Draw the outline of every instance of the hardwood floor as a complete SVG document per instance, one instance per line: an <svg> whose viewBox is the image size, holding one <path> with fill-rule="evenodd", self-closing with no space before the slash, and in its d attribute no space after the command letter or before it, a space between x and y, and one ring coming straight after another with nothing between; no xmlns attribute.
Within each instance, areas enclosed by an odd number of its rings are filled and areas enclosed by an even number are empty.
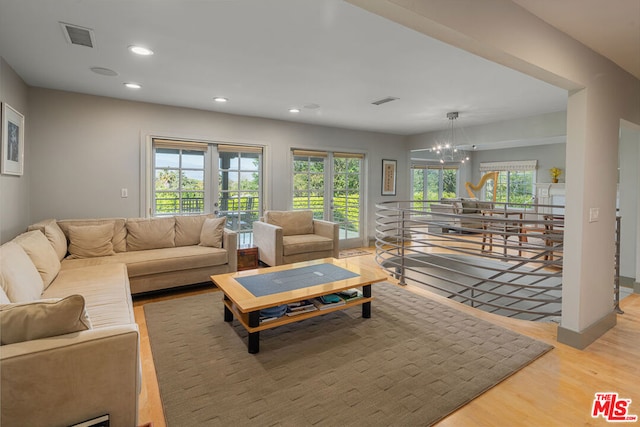
<svg viewBox="0 0 640 427"><path fill-rule="evenodd" d="M443 427L476 426L588 426L610 425L601 417L595 419L590 416L595 392L617 392L620 398L631 399L629 414L640 415L640 370L637 365L640 360L640 295L634 294L622 300L621 307L626 313L618 316L618 325L584 350L578 350L556 342L557 325L549 323L538 323L506 318L477 310L449 300L416 286L406 285L408 290L472 314L478 317L555 346L553 350L455 412L436 425ZM151 302L207 292L217 292L212 288L199 288L157 296L134 299L135 316L140 328L143 377L139 406L139 424L153 422L153 427L165 427L165 423L143 310L144 304ZM351 258L366 265L377 266L372 255Z"/></svg>

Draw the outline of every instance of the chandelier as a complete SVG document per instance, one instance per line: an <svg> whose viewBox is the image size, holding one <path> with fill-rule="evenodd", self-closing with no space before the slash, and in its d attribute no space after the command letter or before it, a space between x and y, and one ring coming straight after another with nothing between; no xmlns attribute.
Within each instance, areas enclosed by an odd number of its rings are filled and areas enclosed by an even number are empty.
<svg viewBox="0 0 640 427"><path fill-rule="evenodd" d="M429 149L430 152L434 153L441 164L448 163L464 163L469 160L467 153L459 146L456 145L454 123L460 113L457 112L450 112L446 115L450 122L450 132L443 142L439 142Z"/></svg>

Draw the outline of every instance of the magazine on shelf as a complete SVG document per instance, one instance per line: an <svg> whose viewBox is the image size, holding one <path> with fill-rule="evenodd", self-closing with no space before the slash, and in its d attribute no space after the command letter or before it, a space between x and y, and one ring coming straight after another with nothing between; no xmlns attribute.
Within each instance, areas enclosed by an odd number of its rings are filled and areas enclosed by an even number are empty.
<svg viewBox="0 0 640 427"><path fill-rule="evenodd" d="M356 299L363 298L363 293L359 290L355 288L352 288L338 292L341 298L348 302Z"/></svg>
<svg viewBox="0 0 640 427"><path fill-rule="evenodd" d="M285 314L288 316L294 316L305 313L318 310L318 309L315 305L311 304L310 305L302 307L299 309L290 311Z"/></svg>
<svg viewBox="0 0 640 427"><path fill-rule="evenodd" d="M297 302L289 303L288 308L286 314L288 316L293 316L304 313L317 310L317 308L311 301L307 300L303 300Z"/></svg>
<svg viewBox="0 0 640 427"><path fill-rule="evenodd" d="M320 310L325 310L327 309L345 304L345 300L341 298L336 295L337 299L333 298L329 299L321 297L316 298L313 300L313 304ZM335 302L324 302L330 300ZM336 294L331 294L334 295Z"/></svg>

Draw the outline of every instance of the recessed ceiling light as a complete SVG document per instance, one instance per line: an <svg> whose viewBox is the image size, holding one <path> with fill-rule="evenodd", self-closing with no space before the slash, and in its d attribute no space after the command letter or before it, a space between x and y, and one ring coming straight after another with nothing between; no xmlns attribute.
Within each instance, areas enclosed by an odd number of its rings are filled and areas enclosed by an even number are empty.
<svg viewBox="0 0 640 427"><path fill-rule="evenodd" d="M140 89L142 86L139 84L131 82L127 83L124 83L125 86L130 89Z"/></svg>
<svg viewBox="0 0 640 427"><path fill-rule="evenodd" d="M300 109L296 108L290 108L288 111L291 113L299 113L300 111Z"/></svg>
<svg viewBox="0 0 640 427"><path fill-rule="evenodd" d="M100 75L113 77L118 75L119 74L115 71L107 68L101 67L91 67L90 70L95 73Z"/></svg>
<svg viewBox="0 0 640 427"><path fill-rule="evenodd" d="M149 56L154 54L154 52L150 49L140 46L132 45L127 48L133 53L143 56Z"/></svg>
<svg viewBox="0 0 640 427"><path fill-rule="evenodd" d="M214 100L216 102L223 103L228 102L228 98L222 97L215 97Z"/></svg>

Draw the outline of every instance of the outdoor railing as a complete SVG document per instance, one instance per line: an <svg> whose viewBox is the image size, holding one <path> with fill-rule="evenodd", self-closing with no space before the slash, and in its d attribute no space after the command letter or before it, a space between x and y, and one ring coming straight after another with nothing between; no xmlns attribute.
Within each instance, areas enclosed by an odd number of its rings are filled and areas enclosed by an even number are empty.
<svg viewBox="0 0 640 427"><path fill-rule="evenodd" d="M474 207L470 204L456 208L437 201L382 202L376 206L376 261L402 284L411 283L427 286L433 291L449 298L496 314L530 320L559 321L561 316L564 227L564 206L519 204L521 205L482 202Z"/></svg>

